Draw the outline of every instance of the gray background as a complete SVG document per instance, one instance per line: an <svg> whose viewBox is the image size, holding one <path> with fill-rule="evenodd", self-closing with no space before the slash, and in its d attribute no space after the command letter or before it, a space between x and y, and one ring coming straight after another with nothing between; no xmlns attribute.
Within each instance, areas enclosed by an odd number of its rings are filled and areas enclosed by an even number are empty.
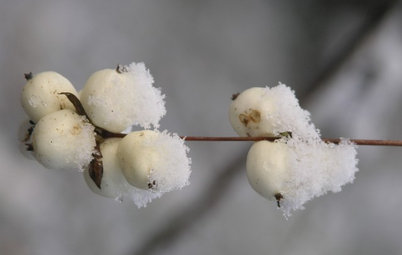
<svg viewBox="0 0 402 255"><path fill-rule="evenodd" d="M231 95L252 86L276 85L280 81L294 88L303 107L311 111L313 121L326 137L345 137L383 139L401 139L402 75L402 7L395 1L228 1L145 1L92 1L70 0L56 1L0 0L0 75L1 79L0 174L0 254L310 254L402 254L402 168L401 148L359 147L359 170L354 184L346 186L341 193L326 195L307 203L305 210L296 212L289 220L285 220L273 202L266 201L251 189L245 175L245 156L250 143L226 143L188 142L193 162L191 184L183 190L169 193L140 210L130 203L120 203L92 194L79 173L45 169L35 161L27 159L19 152L17 138L19 126L26 117L20 106L19 94L24 83L23 72L54 70L66 76L79 89L93 71L119 64L144 61L167 97L167 114L161 122L161 128L184 135L234 136L227 115Z"/></svg>

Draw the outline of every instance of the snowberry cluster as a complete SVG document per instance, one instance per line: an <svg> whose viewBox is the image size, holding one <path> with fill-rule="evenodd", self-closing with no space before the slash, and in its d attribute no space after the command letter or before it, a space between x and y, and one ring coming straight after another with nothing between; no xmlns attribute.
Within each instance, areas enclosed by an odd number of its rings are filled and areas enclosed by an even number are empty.
<svg viewBox="0 0 402 255"><path fill-rule="evenodd" d="M269 88L254 87L234 96L229 111L231 125L240 136L272 136L280 138L273 142L265 141L254 142L248 153L246 166L249 183L262 196L270 200L276 200L278 206L283 212L285 216L289 216L292 210L302 209L304 203L313 198L324 194L329 191L336 192L341 191L341 186L354 180L354 176L357 170L356 146L344 138L339 145L325 143L321 140L319 131L311 122L309 112L301 108L292 90L283 83L275 87Z"/></svg>
<svg viewBox="0 0 402 255"><path fill-rule="evenodd" d="M96 194L121 200L125 197L131 198L138 207L144 206L154 198L159 197L166 192L184 187L188 183L191 161L187 155L189 150L180 137L166 131L150 130L151 126L158 129L160 120L166 113L164 97L159 88L153 86L153 78L143 63L133 63L126 66L119 65L116 69L106 69L98 71L91 75L82 90L78 93L72 84L63 76L55 72L44 72L34 75L26 74L27 83L23 89L20 102L30 119L31 126L24 140L28 149L43 166L53 169L77 169L81 170L88 185ZM139 125L146 129L126 134L119 133L130 129L134 125Z"/></svg>

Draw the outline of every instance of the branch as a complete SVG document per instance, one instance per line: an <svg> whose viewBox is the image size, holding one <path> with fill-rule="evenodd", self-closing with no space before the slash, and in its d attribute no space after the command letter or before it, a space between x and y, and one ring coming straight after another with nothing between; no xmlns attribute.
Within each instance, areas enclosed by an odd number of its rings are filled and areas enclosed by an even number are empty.
<svg viewBox="0 0 402 255"><path fill-rule="evenodd" d="M225 137L215 136L211 137L207 136L179 136L186 141L204 141L208 142L229 141L259 141L263 140L272 141L282 138L283 137ZM357 145L362 145L383 146L402 146L402 140L387 140L365 139L348 139L352 142ZM340 138L322 138L323 142L330 143L339 144L341 140ZM126 134L114 133L110 133L108 138L115 137L121 138L127 135Z"/></svg>
<svg viewBox="0 0 402 255"><path fill-rule="evenodd" d="M181 138L187 141L258 141L265 140L272 141L282 138L280 137L215 137L193 136L181 136ZM386 146L402 146L402 140L383 140L363 139L348 139L357 145L365 145ZM339 144L341 140L340 138L322 138L323 141L329 143Z"/></svg>

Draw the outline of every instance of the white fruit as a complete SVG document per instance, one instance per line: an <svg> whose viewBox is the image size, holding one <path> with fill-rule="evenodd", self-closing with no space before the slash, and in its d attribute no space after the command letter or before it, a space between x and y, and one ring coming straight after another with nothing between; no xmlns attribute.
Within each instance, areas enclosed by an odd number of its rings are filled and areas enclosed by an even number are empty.
<svg viewBox="0 0 402 255"><path fill-rule="evenodd" d="M141 189L147 189L162 192L167 192L175 189L179 189L188 184L188 179L190 175L190 160L187 156L188 149L184 144L183 140L177 136L172 136L164 132L160 133L155 131L146 130L129 133L120 143L118 150L119 163L128 182L134 186Z"/></svg>
<svg viewBox="0 0 402 255"><path fill-rule="evenodd" d="M89 187L93 192L106 197L112 198L116 198L120 199L127 191L127 182L118 163L117 156L117 151L119 143L122 138L111 138L106 140L100 144L100 150L102 155L103 169L103 174L101 184L101 189L99 189L91 178L90 178L88 169L85 169L83 174L86 182Z"/></svg>
<svg viewBox="0 0 402 255"><path fill-rule="evenodd" d="M149 72L142 63L138 64L134 63L130 65L119 69L120 71L113 69L106 69L98 71L91 75L80 93L80 98L84 108L89 117L94 124L107 130L113 132L120 132L128 128L133 125L138 124L147 128L151 125L157 127L160 119L166 112L163 99L164 98L159 89L152 86L153 79Z"/></svg>
<svg viewBox="0 0 402 255"><path fill-rule="evenodd" d="M31 120L38 122L43 116L62 109L69 109L74 110L74 107L65 95L60 95L59 92L68 92L77 96L77 92L71 83L64 77L56 72L49 71L36 74L32 78L28 80L22 91L21 98L21 104Z"/></svg>
<svg viewBox="0 0 402 255"><path fill-rule="evenodd" d="M264 115L276 110L276 106L270 101L264 100L264 95L267 89L259 87L254 87L244 91L235 98L230 105L229 116L232 127L237 132L239 136L273 136L273 128L272 124Z"/></svg>
<svg viewBox="0 0 402 255"><path fill-rule="evenodd" d="M153 146L149 146L153 140L155 140L159 133L149 130L133 132L122 139L118 151L119 163L128 182L137 188L146 189L154 187L153 180L150 179L150 172L155 170L157 166L161 165L160 158L157 152Z"/></svg>
<svg viewBox="0 0 402 255"><path fill-rule="evenodd" d="M95 135L93 125L87 122L86 118L68 109L64 109L44 116L35 126L32 136L32 142L35 156L38 161L47 168L56 169L66 169L77 168L82 170L89 164L92 159L92 155L95 145Z"/></svg>
<svg viewBox="0 0 402 255"><path fill-rule="evenodd" d="M283 84L271 88L267 87L256 87L248 89L244 91L236 97L235 97L230 106L229 115L230 121L233 128L240 136L277 136L285 132L291 132L293 135L308 138L319 138L319 132L311 122L309 112L301 108L297 99L294 93L290 88Z"/></svg>
<svg viewBox="0 0 402 255"><path fill-rule="evenodd" d="M248 153L246 166L247 170L247 176L250 184L254 190L264 197L270 200L277 199L278 194L284 195L285 191L284 190L285 183L288 179L290 174L289 170L288 157L289 153L287 145L282 143L277 143L266 141L260 141L253 144Z"/></svg>

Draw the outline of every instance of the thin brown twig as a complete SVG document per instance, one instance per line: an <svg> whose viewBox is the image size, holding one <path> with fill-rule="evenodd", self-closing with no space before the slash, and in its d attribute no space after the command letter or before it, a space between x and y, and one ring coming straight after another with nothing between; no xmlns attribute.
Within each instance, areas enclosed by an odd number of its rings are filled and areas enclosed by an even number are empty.
<svg viewBox="0 0 402 255"><path fill-rule="evenodd" d="M280 137L217 137L195 136L181 136L181 138L187 141L258 141L265 140L272 141L282 138ZM357 145L363 145L384 146L402 146L402 140L384 140L364 139L347 139ZM323 142L338 144L342 140L339 138L322 138Z"/></svg>
<svg viewBox="0 0 402 255"><path fill-rule="evenodd" d="M216 136L179 136L186 141L204 141L208 142L231 141L263 141L261 140L274 141L283 137L238 137ZM402 140L389 140L367 139L347 139L357 145L385 146L402 146ZM339 144L342 139L340 138L322 138L323 142L330 143ZM109 133L108 138L113 137L117 137L121 138L127 135L126 134L116 133Z"/></svg>

